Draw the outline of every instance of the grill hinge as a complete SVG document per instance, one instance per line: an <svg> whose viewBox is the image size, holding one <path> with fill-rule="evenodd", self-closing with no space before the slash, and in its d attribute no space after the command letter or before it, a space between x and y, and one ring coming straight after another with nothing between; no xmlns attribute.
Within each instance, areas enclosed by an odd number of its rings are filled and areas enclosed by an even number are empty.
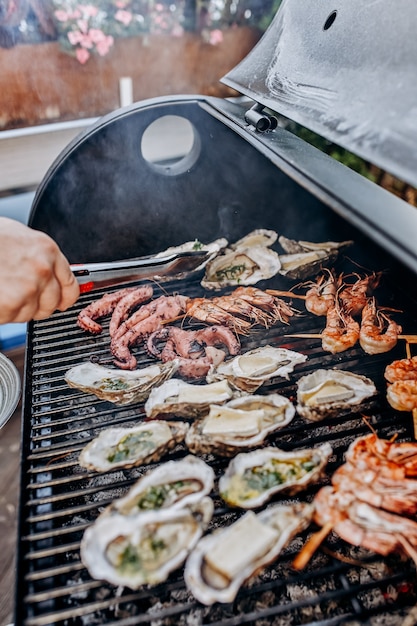
<svg viewBox="0 0 417 626"><path fill-rule="evenodd" d="M278 121L276 117L264 112L264 105L257 103L245 113L245 119L249 125L253 126L257 132L265 132L269 130L273 130L277 127Z"/></svg>

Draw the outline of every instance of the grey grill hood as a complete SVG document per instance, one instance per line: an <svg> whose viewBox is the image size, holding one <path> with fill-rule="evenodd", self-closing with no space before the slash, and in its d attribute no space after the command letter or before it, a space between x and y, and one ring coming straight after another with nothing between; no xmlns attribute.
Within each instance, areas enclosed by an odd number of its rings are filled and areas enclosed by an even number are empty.
<svg viewBox="0 0 417 626"><path fill-rule="evenodd" d="M283 0L274 20L259 42L246 58L223 78L222 82L266 107L296 122L382 168L411 185L417 186L417 6L416 0Z"/></svg>

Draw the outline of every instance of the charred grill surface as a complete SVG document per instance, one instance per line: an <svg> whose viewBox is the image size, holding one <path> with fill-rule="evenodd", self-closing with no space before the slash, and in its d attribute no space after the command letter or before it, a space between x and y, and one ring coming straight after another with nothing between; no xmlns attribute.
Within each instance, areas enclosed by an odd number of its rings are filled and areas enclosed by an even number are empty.
<svg viewBox="0 0 417 626"><path fill-rule="evenodd" d="M352 547L331 533L305 570L297 573L291 566L293 559L315 527L311 527L291 542L277 561L243 588L232 605L201 606L185 588L181 569L174 572L164 584L134 592L91 579L80 560L79 546L84 530L94 521L105 506L125 493L135 480L154 465L100 474L83 470L77 463L79 451L104 428L117 425L133 425L145 417L143 405L116 406L69 387L64 382L65 372L71 367L91 358L106 366L112 363L107 318L101 336L88 335L76 325L76 317L84 306L103 295L104 290L83 296L72 310L52 316L49 320L31 324L28 341L24 418L18 576L17 625L40 626L48 624L88 625L105 623L126 626L136 624L236 626L242 624L273 625L318 624L329 626L345 623L372 623L372 616L389 616L389 624L402 624L417 599L415 570L411 562L395 557L386 558ZM295 401L297 378L320 367L336 367L367 376L373 380L379 392L367 416L380 437L389 437L397 433L400 439L413 439L412 415L394 412L386 403L383 373L386 364L405 355L404 342L400 341L394 351L370 357L358 347L336 355L322 352L320 339L286 338L286 333L321 333L325 320L306 313L302 301L294 300L293 304L302 314L291 319L290 325L277 324L268 330L258 328L248 337L242 337L242 351L268 344L301 352L307 355L307 362L297 366L289 380L275 380L261 388L260 393L276 391ZM326 476L321 483L287 501L310 500L342 462L346 449L355 438L369 432L361 413L342 413L338 418L311 424L298 416L277 435L269 438L267 444L290 450L331 442L333 452ZM177 293L192 297L213 296L200 287L201 274L188 281L174 281L154 286L154 296ZM411 306L387 284L384 304L409 312L398 315L406 333L417 330ZM215 514L209 530L235 521L243 513L225 506L214 490ZM219 477L229 460L207 455L206 459ZM140 368L154 361L142 346L134 349ZM162 460L184 457L189 452L181 445ZM288 288L288 283L272 279L267 286L273 288ZM186 320L185 327L198 328L196 322Z"/></svg>

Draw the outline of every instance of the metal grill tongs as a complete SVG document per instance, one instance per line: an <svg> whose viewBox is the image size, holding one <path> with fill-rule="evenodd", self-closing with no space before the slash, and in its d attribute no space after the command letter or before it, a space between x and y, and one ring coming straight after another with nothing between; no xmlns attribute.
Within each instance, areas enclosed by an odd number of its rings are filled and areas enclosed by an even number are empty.
<svg viewBox="0 0 417 626"><path fill-rule="evenodd" d="M181 274L190 272L203 266L211 254L208 250L174 253L163 256L151 255L130 259L108 262L99 262L83 264L71 264L71 269L78 281L81 292L87 292L96 289L117 284L125 281L146 278L172 277Z"/></svg>

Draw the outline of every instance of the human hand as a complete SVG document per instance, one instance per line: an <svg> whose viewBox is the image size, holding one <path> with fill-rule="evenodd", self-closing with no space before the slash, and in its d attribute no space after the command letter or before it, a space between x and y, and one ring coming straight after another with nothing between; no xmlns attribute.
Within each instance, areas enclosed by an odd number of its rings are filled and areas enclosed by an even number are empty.
<svg viewBox="0 0 417 626"><path fill-rule="evenodd" d="M0 217L0 324L12 322L25 322L47 318L56 310L64 311L76 301L79 295L79 287L67 260L55 242L45 233L30 228L12 219Z"/></svg>

